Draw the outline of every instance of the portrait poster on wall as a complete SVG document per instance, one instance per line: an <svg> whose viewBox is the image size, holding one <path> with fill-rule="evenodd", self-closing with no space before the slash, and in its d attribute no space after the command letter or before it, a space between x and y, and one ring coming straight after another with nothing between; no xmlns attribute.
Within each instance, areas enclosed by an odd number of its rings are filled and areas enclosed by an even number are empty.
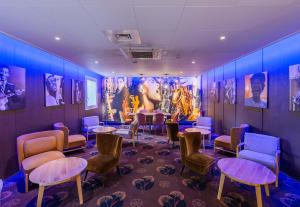
<svg viewBox="0 0 300 207"><path fill-rule="evenodd" d="M72 104L78 104L82 103L83 97L83 82L81 81L72 79Z"/></svg>
<svg viewBox="0 0 300 207"><path fill-rule="evenodd" d="M293 65L289 67L289 85L290 89L289 100L289 110L292 111L300 111L300 64L296 64L298 65Z"/></svg>
<svg viewBox="0 0 300 207"><path fill-rule="evenodd" d="M45 75L45 105L48 106L54 106L61 105L65 104L64 99L64 95L63 91L64 85L64 80L63 76L56 75L47 73Z"/></svg>
<svg viewBox="0 0 300 207"><path fill-rule="evenodd" d="M236 79L234 78L229 78L231 79L224 80L224 103L227 104L236 104Z"/></svg>
<svg viewBox="0 0 300 207"><path fill-rule="evenodd" d="M26 93L25 86L25 79L26 73L24 68L14 67L16 66L0 66L0 111L13 110L21 109L25 108L25 91Z"/></svg>
<svg viewBox="0 0 300 207"><path fill-rule="evenodd" d="M210 100L214 102L219 102L220 98L220 82L217 82L215 81L211 83L211 85L209 93Z"/></svg>
<svg viewBox="0 0 300 207"><path fill-rule="evenodd" d="M267 72L261 72L259 73L246 75L245 78L245 106L261 108L267 108L268 100L268 76Z"/></svg>

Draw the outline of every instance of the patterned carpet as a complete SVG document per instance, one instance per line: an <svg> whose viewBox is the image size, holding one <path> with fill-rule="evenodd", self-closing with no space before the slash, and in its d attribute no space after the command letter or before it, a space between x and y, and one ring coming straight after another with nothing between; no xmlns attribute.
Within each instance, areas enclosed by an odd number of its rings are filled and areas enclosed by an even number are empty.
<svg viewBox="0 0 300 207"><path fill-rule="evenodd" d="M96 207L216 207L220 206L241 207L245 207L256 206L256 200L254 188L234 182L227 179L224 184L223 195L221 202L216 199L220 173L216 166L213 169L213 175L204 176L200 176L186 169L182 177L179 172L181 168L179 146L174 147L166 141L166 137L162 136L146 135L140 137L140 141L134 149L130 143L124 140L120 166L122 176L119 176L116 172L112 172L106 175L94 175L90 173L88 179L83 184L84 198L84 202L83 206ZM276 206L282 206L293 207L300 206L300 185L298 182L284 174L280 174L280 186L278 189L271 185L270 190L271 196L267 199L262 189L264 207ZM30 207L36 206L37 192L37 186L31 186L30 193L19 193L23 186L22 178L17 175L5 181L4 189L2 193L0 206L5 207L11 206ZM75 182L71 182L47 188L44 195L43 206L51 207L64 206L80 206L77 194L77 190ZM82 152L70 154L69 156L77 156L88 158L96 148L90 148ZM204 152L213 155L218 160L226 155L219 154L214 155L212 148Z"/></svg>

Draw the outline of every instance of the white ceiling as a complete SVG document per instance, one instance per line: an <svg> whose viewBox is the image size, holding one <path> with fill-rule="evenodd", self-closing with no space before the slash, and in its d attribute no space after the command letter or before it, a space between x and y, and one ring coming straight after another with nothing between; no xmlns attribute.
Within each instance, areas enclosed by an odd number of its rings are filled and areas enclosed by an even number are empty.
<svg viewBox="0 0 300 207"><path fill-rule="evenodd" d="M161 75L165 73L172 75L183 75L179 72L183 70L185 76L196 75L210 68L224 63L261 47L300 29L300 0L0 0L0 30L79 64L103 75L134 76L142 73L146 75ZM137 29L140 33L142 43L157 48L167 51L160 61L139 61L135 64L123 57L115 44L109 41L103 33L104 30L122 30L125 29ZM219 38L223 33L228 38L222 43ZM56 34L62 38L60 42L53 41ZM99 60L99 64L94 64L95 60ZM196 64L192 64L191 60L196 60Z"/></svg>

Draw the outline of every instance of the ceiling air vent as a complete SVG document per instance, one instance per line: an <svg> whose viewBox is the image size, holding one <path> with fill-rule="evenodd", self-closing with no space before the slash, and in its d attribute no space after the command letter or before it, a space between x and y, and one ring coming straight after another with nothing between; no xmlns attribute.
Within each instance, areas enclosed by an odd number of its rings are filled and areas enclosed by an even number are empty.
<svg viewBox="0 0 300 207"><path fill-rule="evenodd" d="M103 31L103 32L108 39L110 41L117 44L129 46L134 45L140 45L141 43L141 41L139 33L137 30L105 30L107 31Z"/></svg>
<svg viewBox="0 0 300 207"><path fill-rule="evenodd" d="M121 51L124 56L128 59L146 60L160 60L162 55L162 51L161 49L147 48L141 47L138 47L134 48L120 48Z"/></svg>

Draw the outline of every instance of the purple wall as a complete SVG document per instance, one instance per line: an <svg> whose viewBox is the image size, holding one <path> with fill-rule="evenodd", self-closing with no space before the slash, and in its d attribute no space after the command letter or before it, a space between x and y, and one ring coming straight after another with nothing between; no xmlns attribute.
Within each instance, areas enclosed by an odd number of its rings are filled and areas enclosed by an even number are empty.
<svg viewBox="0 0 300 207"><path fill-rule="evenodd" d="M208 106L207 114L214 117L217 133L224 133L228 134L231 127L240 125L242 123L249 123L252 127L252 131L277 136L281 138L281 148L282 152L281 161L281 169L300 180L300 112L289 112L289 79L288 74L290 65L300 64L300 34L296 34L257 51L220 67L215 68L204 74L202 78L207 78L208 82L203 82L202 88L207 90L213 80L222 81L226 79L235 77L237 81L237 105L231 105L223 104L223 90L221 86L221 96L220 103L211 102L206 96L204 100ZM253 108L244 106L244 75L263 71L267 71L269 76L269 88L268 109L263 109Z"/></svg>
<svg viewBox="0 0 300 207"><path fill-rule="evenodd" d="M81 117L89 115L101 115L101 106L99 97L99 108L88 111L84 110L84 104L71 104L71 79L78 79L84 81L86 75L99 79L98 83L99 90L101 86L101 76L63 59L19 41L13 39L0 33L0 63L6 65L11 65L26 68L26 108L21 110L13 111L0 111L0 177L7 177L18 170L16 144L16 137L22 134L51 129L53 122L63 121L70 129L71 133L76 133L80 132L81 122ZM65 106L44 107L44 73L51 73L64 76L65 80Z"/></svg>

